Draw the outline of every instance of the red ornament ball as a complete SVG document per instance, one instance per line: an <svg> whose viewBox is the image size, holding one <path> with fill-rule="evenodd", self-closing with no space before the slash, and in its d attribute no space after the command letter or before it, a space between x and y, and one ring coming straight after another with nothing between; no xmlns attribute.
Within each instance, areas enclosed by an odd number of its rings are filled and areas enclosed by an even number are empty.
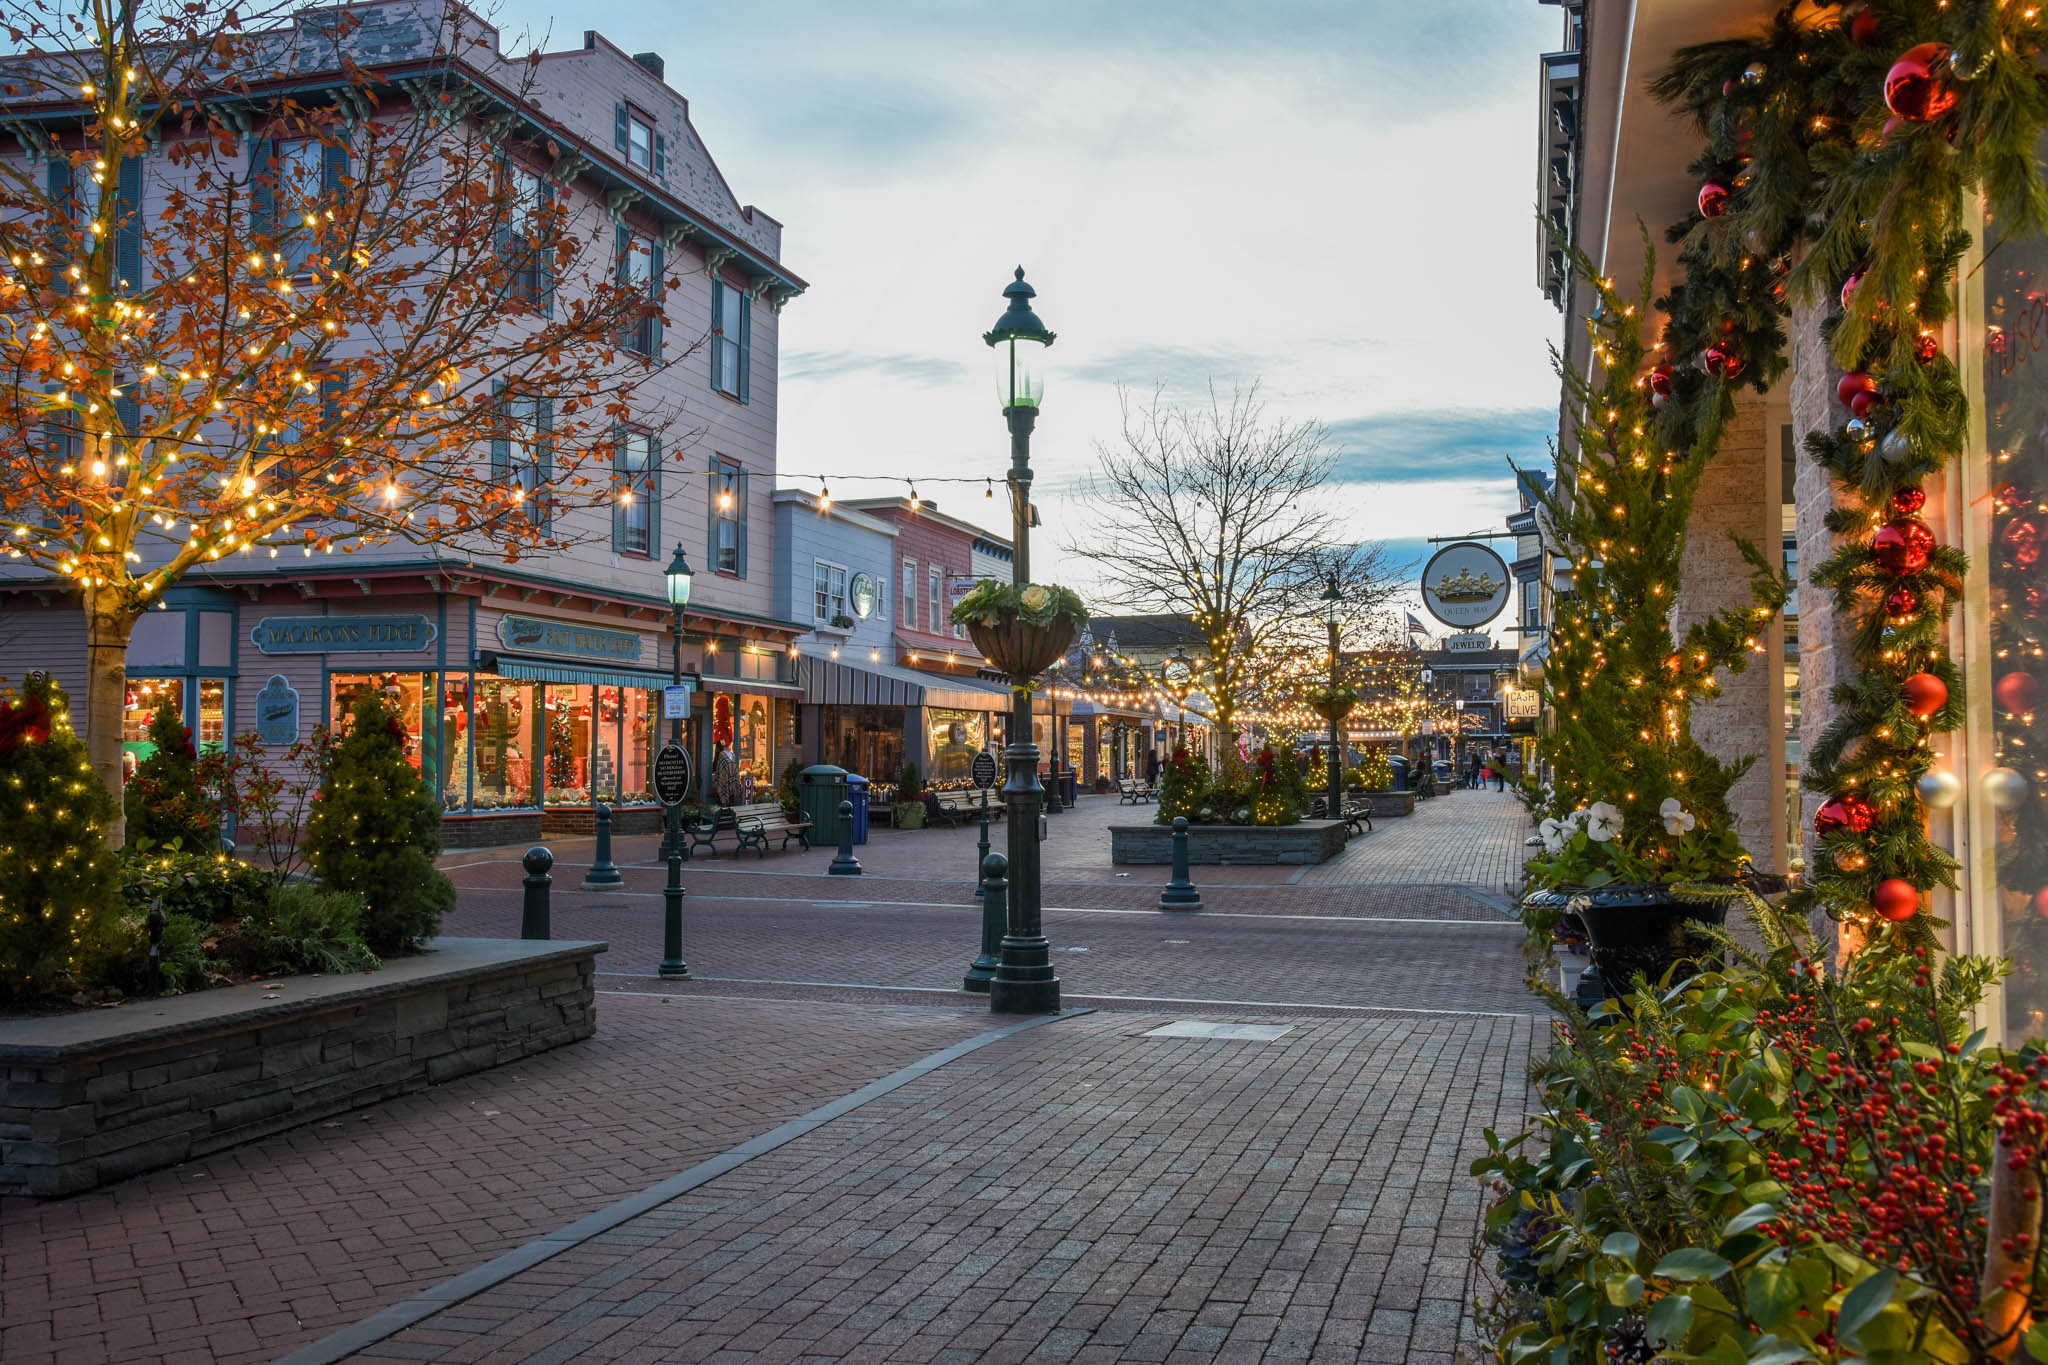
<svg viewBox="0 0 2048 1365"><path fill-rule="evenodd" d="M1938 337L1931 333L1924 333L1919 335L1915 343L1915 357L1921 364L1931 363L1941 352L1941 345Z"/></svg>
<svg viewBox="0 0 2048 1365"><path fill-rule="evenodd" d="M1846 405L1851 403L1858 393L1873 393L1877 387L1876 379L1866 371L1855 370L1846 373L1839 379L1837 391L1838 401Z"/></svg>
<svg viewBox="0 0 2048 1365"><path fill-rule="evenodd" d="M1848 276L1841 287L1839 298L1842 309L1847 312L1852 304L1852 300L1856 290L1863 278L1863 272L1857 271Z"/></svg>
<svg viewBox="0 0 2048 1365"><path fill-rule="evenodd" d="M1872 537L1871 547L1880 564L1893 573L1916 572L1924 568L1936 543L1933 533L1924 523L1913 517L1906 517L1881 525Z"/></svg>
<svg viewBox="0 0 2048 1365"><path fill-rule="evenodd" d="M1890 921L1901 922L1911 919L1918 913L1920 902L1920 891L1909 882L1898 878L1887 878L1878 884L1873 893L1873 905L1879 915Z"/></svg>
<svg viewBox="0 0 2048 1365"><path fill-rule="evenodd" d="M1875 45L1879 35L1880 21L1874 12L1866 8L1857 12L1850 20L1849 25L1851 38L1858 46L1867 47Z"/></svg>
<svg viewBox="0 0 2048 1365"><path fill-rule="evenodd" d="M2036 893L2032 899L2032 907L2037 914L2044 918L2048 918L2048 886Z"/></svg>
<svg viewBox="0 0 2048 1365"><path fill-rule="evenodd" d="M1944 682L1936 675L1924 671L1908 676L1901 685L1901 694L1909 712L1917 718L1925 720L1941 709L1948 699L1948 690Z"/></svg>
<svg viewBox="0 0 2048 1365"><path fill-rule="evenodd" d="M1843 830L1860 834L1868 831L1874 819L1874 809L1859 796L1851 795L1829 799L1818 808L1814 820L1815 832L1823 836Z"/></svg>
<svg viewBox="0 0 2048 1365"><path fill-rule="evenodd" d="M1894 618L1908 618L1918 611L1920 604L1918 596L1912 589L1902 586L1892 589L1884 598L1883 607L1887 616Z"/></svg>
<svg viewBox="0 0 2048 1365"><path fill-rule="evenodd" d="M2025 671L2014 671L2001 676L1994 685L1993 692L1999 706L2007 712L2015 715L2029 713L2035 709L2039 694L2039 681L2033 674Z"/></svg>
<svg viewBox="0 0 2048 1365"><path fill-rule="evenodd" d="M1698 193L1697 200L1699 211L1705 218L1716 218L1721 216L1727 211L1730 191L1727 187L1715 182L1709 182L1702 185Z"/></svg>
<svg viewBox="0 0 2048 1365"><path fill-rule="evenodd" d="M1707 347L1701 354L1701 365L1709 375L1718 379L1733 379L1743 370L1743 362L1733 351L1717 344Z"/></svg>
<svg viewBox="0 0 2048 1365"><path fill-rule="evenodd" d="M1925 490L1917 486L1898 489L1891 495L1890 504L1895 514L1902 516L1911 516L1917 513L1924 507L1926 500Z"/></svg>
<svg viewBox="0 0 2048 1365"><path fill-rule="evenodd" d="M1667 399L1671 396L1673 387L1673 374L1668 366L1659 365L1652 368L1646 376L1646 385L1653 399Z"/></svg>
<svg viewBox="0 0 2048 1365"><path fill-rule="evenodd" d="M2017 566L2031 568L2039 562L2041 555L2041 524L2033 517L2018 517L2009 522L2000 533L2000 541Z"/></svg>
<svg viewBox="0 0 2048 1365"><path fill-rule="evenodd" d="M1853 415L1860 418L1866 417L1877 402L1878 395L1872 391L1859 391L1851 396L1848 403Z"/></svg>
<svg viewBox="0 0 2048 1365"><path fill-rule="evenodd" d="M1958 93L1944 77L1947 67L1948 49L1940 43L1922 43L1908 50L1893 65L1885 78L1884 97L1888 108L1897 116L1910 122L1925 122L1940 117L1955 105Z"/></svg>

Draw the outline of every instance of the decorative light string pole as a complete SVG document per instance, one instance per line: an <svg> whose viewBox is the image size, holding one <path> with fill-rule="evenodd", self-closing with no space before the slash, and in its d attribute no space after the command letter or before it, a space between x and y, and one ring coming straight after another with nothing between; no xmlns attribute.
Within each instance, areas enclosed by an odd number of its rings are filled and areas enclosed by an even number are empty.
<svg viewBox="0 0 2048 1365"><path fill-rule="evenodd" d="M1009 773L1003 791L1008 813L1007 926L1000 947L1000 960L989 986L992 1013L1043 1014L1059 1011L1060 989L1041 924L1040 817L1042 791L1037 776L1039 752L1032 740L1031 674L1012 674L1013 705L1007 758ZM1030 442L1042 394L1042 353L1055 339L1029 306L1035 294L1019 265L1012 283L1002 291L1009 305L983 339L996 353L1001 405L1011 437L1011 464L1008 481L1012 507L1013 583L1020 592L1030 583L1029 530L1032 516Z"/></svg>
<svg viewBox="0 0 2048 1365"><path fill-rule="evenodd" d="M1163 689L1174 698L1176 709L1176 749L1185 747L1185 703L1193 688L1193 666L1183 650L1177 647L1160 665Z"/></svg>
<svg viewBox="0 0 2048 1365"><path fill-rule="evenodd" d="M664 956L658 971L663 978L686 978L690 974L682 953L682 901L684 897L681 875L683 844L679 809L689 786L689 761L683 742L683 719L679 714L671 717L670 741L663 752L681 772L670 784L662 784L661 759L657 759L657 783L664 788L659 792L666 809L664 848L667 874L664 891ZM690 599L694 576L680 540L664 575L671 608L672 686L682 686L682 627L684 610Z"/></svg>
<svg viewBox="0 0 2048 1365"><path fill-rule="evenodd" d="M1343 613L1344 600L1336 576L1332 574L1320 599L1328 632L1328 651L1330 754L1328 777L1328 812L1331 819L1342 819L1343 719L1349 708L1339 705L1339 628Z"/></svg>

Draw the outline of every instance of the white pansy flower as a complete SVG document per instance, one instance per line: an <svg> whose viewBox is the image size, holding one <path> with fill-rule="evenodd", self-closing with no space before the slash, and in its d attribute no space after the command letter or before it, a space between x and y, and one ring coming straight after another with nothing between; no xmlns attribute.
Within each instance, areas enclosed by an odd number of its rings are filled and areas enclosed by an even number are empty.
<svg viewBox="0 0 2048 1365"><path fill-rule="evenodd" d="M1619 835L1623 825L1622 811L1610 803L1602 801L1593 803L1588 815L1587 832L1590 838L1596 842L1607 842Z"/></svg>
<svg viewBox="0 0 2048 1365"><path fill-rule="evenodd" d="M1665 799L1660 806L1659 813L1668 834L1674 837L1680 836L1694 828L1697 822L1693 815L1685 811L1677 798L1671 797Z"/></svg>
<svg viewBox="0 0 2048 1365"><path fill-rule="evenodd" d="M1590 814L1588 808L1580 807L1569 814L1566 819L1566 824L1569 828L1576 829L1582 828L1586 825Z"/></svg>
<svg viewBox="0 0 2048 1365"><path fill-rule="evenodd" d="M1554 856L1562 852L1569 827L1552 818L1546 818L1539 826L1538 832L1547 853Z"/></svg>

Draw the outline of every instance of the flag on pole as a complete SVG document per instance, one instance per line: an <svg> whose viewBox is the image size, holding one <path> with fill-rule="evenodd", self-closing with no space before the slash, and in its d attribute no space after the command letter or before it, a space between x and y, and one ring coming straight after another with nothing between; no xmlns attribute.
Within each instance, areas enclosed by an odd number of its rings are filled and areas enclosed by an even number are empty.
<svg viewBox="0 0 2048 1365"><path fill-rule="evenodd" d="M1412 611L1406 613L1407 632L1411 634L1419 633L1427 634L1427 628Z"/></svg>

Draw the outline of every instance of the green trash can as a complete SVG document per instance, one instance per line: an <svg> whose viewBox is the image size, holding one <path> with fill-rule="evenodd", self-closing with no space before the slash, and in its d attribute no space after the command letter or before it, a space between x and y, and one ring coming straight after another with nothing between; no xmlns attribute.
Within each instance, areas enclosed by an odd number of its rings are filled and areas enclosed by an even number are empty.
<svg viewBox="0 0 2048 1365"><path fill-rule="evenodd" d="M836 848L839 838L839 805L850 798L846 770L833 765L819 764L803 769L798 778L798 802L804 818L811 822L810 841L813 847Z"/></svg>

